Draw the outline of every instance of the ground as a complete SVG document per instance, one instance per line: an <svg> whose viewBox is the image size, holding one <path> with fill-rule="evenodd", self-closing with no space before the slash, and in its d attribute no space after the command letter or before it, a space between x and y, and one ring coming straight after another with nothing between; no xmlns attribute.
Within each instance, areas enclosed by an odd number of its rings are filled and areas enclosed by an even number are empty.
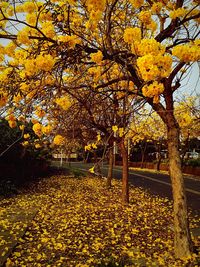
<svg viewBox="0 0 200 267"><path fill-rule="evenodd" d="M22 267L42 266L46 267L59 266L67 267L76 266L153 266L198 266L199 255L195 254L192 259L175 260L173 249L173 237L172 204L167 198L160 198L152 195L140 188L130 187L130 204L126 206L121 205L121 184L118 180L113 182L113 186L110 190L106 190L106 182L103 178L89 177L75 177L60 175L46 178L35 184L28 190L14 197L1 200L0 221L0 235L2 239L0 246L1 257L8 257L5 266ZM200 218L190 215L190 227L194 228L200 223ZM9 257L8 252L11 240L5 238L11 235L15 246ZM196 247L198 247L199 237L192 237ZM18 233L22 233L20 239Z"/></svg>

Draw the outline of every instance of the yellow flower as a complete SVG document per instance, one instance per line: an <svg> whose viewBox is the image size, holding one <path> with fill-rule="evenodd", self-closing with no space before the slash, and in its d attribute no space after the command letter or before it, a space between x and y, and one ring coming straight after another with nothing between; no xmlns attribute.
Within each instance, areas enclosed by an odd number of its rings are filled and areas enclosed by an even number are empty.
<svg viewBox="0 0 200 267"><path fill-rule="evenodd" d="M1 90L0 91L0 108L6 105L8 99L7 94L8 93L6 93Z"/></svg>
<svg viewBox="0 0 200 267"><path fill-rule="evenodd" d="M139 8L143 5L144 1L145 0L129 0L133 7L135 8Z"/></svg>
<svg viewBox="0 0 200 267"><path fill-rule="evenodd" d="M149 85L145 85L142 89L142 92L145 97L149 97L152 98L159 95L163 93L164 89L164 85L161 83L157 83L159 82L155 81ZM156 97L155 100L157 99Z"/></svg>
<svg viewBox="0 0 200 267"><path fill-rule="evenodd" d="M35 146L36 149L41 148L41 145L38 143L36 143Z"/></svg>
<svg viewBox="0 0 200 267"><path fill-rule="evenodd" d="M141 32L140 28L136 27L132 28L126 28L124 32L124 41L128 43L129 44L131 44L136 41L140 42L141 40Z"/></svg>
<svg viewBox="0 0 200 267"><path fill-rule="evenodd" d="M56 98L55 100L56 104L60 106L63 110L68 110L71 105L71 102L68 96L63 96L59 98Z"/></svg>
<svg viewBox="0 0 200 267"><path fill-rule="evenodd" d="M62 145L64 142L64 137L60 135L56 135L53 140L53 143L56 145Z"/></svg>
<svg viewBox="0 0 200 267"><path fill-rule="evenodd" d="M112 129L115 134L118 130L118 127L119 126L116 125L112 126Z"/></svg>
<svg viewBox="0 0 200 267"><path fill-rule="evenodd" d="M89 172L94 173L95 172L94 169L96 167L93 167L89 169Z"/></svg>
<svg viewBox="0 0 200 267"><path fill-rule="evenodd" d="M101 51L96 52L98 53L92 53L91 56L92 62L93 60L96 64L100 64L103 58L103 55Z"/></svg>
<svg viewBox="0 0 200 267"><path fill-rule="evenodd" d="M160 43L158 42L153 38L149 39L142 39L141 43L139 44L138 51L140 56L143 56L149 54L156 55L160 54L164 54L165 50L165 46L164 46Z"/></svg>
<svg viewBox="0 0 200 267"><path fill-rule="evenodd" d="M124 128L119 128L119 137L122 137L124 134Z"/></svg>
<svg viewBox="0 0 200 267"><path fill-rule="evenodd" d="M31 44L31 40L29 38L29 34L27 30L23 29L24 30L19 31L17 35L17 40L20 44L24 44L28 45Z"/></svg>
<svg viewBox="0 0 200 267"><path fill-rule="evenodd" d="M64 36L58 36L58 41L62 42L67 43L68 46L72 48L74 48L76 44L80 44L81 41L77 36L73 35L66 35Z"/></svg>
<svg viewBox="0 0 200 267"><path fill-rule="evenodd" d="M150 12L146 10L147 11L141 11L138 16L138 17L142 23L146 24L146 25L151 23L152 21L151 16L151 12Z"/></svg>
<svg viewBox="0 0 200 267"><path fill-rule="evenodd" d="M32 128L35 134L40 137L41 135L42 137L42 125L38 122L34 124Z"/></svg>
<svg viewBox="0 0 200 267"><path fill-rule="evenodd" d="M181 61L186 62L192 62L199 61L200 59L200 46L198 44L198 40L196 40L196 42L188 44L183 45L179 45L173 48L172 51L172 55L175 56L181 60Z"/></svg>
<svg viewBox="0 0 200 267"><path fill-rule="evenodd" d="M19 128L22 132L25 128L25 125L20 125Z"/></svg>
<svg viewBox="0 0 200 267"><path fill-rule="evenodd" d="M51 22L53 21L46 21L48 22L43 22L42 25L42 29L41 29L44 34L49 38L54 38L56 35L53 23Z"/></svg>
<svg viewBox="0 0 200 267"><path fill-rule="evenodd" d="M85 146L85 151L89 150L87 151L90 151L92 148L91 144L89 144Z"/></svg>
<svg viewBox="0 0 200 267"><path fill-rule="evenodd" d="M27 2L25 2L22 6L23 11L29 13L30 13L34 12L37 8L36 4L32 3L34 2L29 1Z"/></svg>
<svg viewBox="0 0 200 267"><path fill-rule="evenodd" d="M44 117L46 113L46 112L39 107L38 106L35 112L35 116L36 115L40 118Z"/></svg>
<svg viewBox="0 0 200 267"><path fill-rule="evenodd" d="M8 120L8 125L9 123L10 128L15 128L17 125L16 121L12 120Z"/></svg>
<svg viewBox="0 0 200 267"><path fill-rule="evenodd" d="M188 11L188 10L183 8L179 8L175 10L174 10L169 13L169 17L172 19L174 19L185 16Z"/></svg>
<svg viewBox="0 0 200 267"><path fill-rule="evenodd" d="M26 139L30 138L30 134L26 133L28 134L24 134L24 139Z"/></svg>
<svg viewBox="0 0 200 267"><path fill-rule="evenodd" d="M50 125L46 125L48 126L43 126L42 129L43 134L47 135L51 133L52 129L52 126Z"/></svg>
<svg viewBox="0 0 200 267"><path fill-rule="evenodd" d="M46 55L45 54L42 54L38 55L35 61L36 63L36 67L40 70L47 71L51 71L55 63L55 58L53 58L50 54Z"/></svg>

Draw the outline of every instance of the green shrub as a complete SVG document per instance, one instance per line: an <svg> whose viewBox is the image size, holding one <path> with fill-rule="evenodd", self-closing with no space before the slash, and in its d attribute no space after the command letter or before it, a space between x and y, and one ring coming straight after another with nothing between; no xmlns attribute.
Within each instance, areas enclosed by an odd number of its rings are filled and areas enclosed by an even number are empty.
<svg viewBox="0 0 200 267"><path fill-rule="evenodd" d="M186 161L185 160L185 165L195 167L200 167L200 158L196 159L190 159Z"/></svg>

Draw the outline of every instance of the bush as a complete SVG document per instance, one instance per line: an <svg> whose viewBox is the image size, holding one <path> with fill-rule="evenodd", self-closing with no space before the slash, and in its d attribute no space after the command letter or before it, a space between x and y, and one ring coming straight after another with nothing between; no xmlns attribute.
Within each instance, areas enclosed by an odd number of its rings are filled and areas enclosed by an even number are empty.
<svg viewBox="0 0 200 267"><path fill-rule="evenodd" d="M185 165L188 166L196 167L200 167L200 158L198 159L190 159L184 162Z"/></svg>
<svg viewBox="0 0 200 267"><path fill-rule="evenodd" d="M1 168L0 177L0 181L1 191L13 191L13 185L17 185L25 183L37 177L44 175L47 169L47 160L49 157L49 150L44 148L40 149L36 149L33 147L25 147L20 144L24 140L21 138L22 134L19 127L11 128L9 127L8 122L4 119L0 119L0 170ZM27 123L26 128L26 133L29 133L33 141L36 137L32 129L32 123Z"/></svg>

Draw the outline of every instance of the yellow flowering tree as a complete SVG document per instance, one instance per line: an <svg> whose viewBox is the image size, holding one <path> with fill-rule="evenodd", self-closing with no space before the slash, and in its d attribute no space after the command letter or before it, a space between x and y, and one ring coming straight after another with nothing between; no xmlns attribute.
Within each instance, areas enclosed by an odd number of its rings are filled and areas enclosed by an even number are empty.
<svg viewBox="0 0 200 267"><path fill-rule="evenodd" d="M185 155L188 150L190 140L194 138L198 138L200 135L200 123L199 118L200 114L199 103L198 104L199 99L197 97L191 96L185 96L175 107L175 115L180 126L180 131L181 151L182 149L181 153L182 165L184 160Z"/></svg>
<svg viewBox="0 0 200 267"><path fill-rule="evenodd" d="M156 169L158 170L160 169L161 157L161 148L163 144L166 144L166 137L167 139L166 130L166 126L156 112L144 108L142 109L141 109L139 114L135 114L132 121L131 121L129 129L128 136L131 140L133 145L141 144L140 146L142 154L141 167L143 167L144 159L145 154L148 142L152 142L156 148L157 156L157 165Z"/></svg>
<svg viewBox="0 0 200 267"><path fill-rule="evenodd" d="M134 95L141 97L157 112L167 127L170 174L172 182L174 203L174 213L175 253L177 257L189 256L192 251L188 226L187 207L182 173L179 149L179 126L174 114L174 92L180 88L181 82L192 63L200 59L200 55L198 31L200 16L198 0L187 1L183 0L156 1L140 0L108 0L40 1L0 1L0 38L6 39L10 42L0 46L0 103L1 107L9 106L9 101L13 103L14 109L19 109L22 105L21 112L26 113L28 107L46 101L42 104L51 109L54 99L57 104L66 106L66 101L62 97L67 92L80 92L85 89L95 91L97 96L106 91L106 97L112 97L114 91L118 92L119 97ZM9 118L11 128L15 126L15 118ZM40 134L39 124L36 132Z"/></svg>

